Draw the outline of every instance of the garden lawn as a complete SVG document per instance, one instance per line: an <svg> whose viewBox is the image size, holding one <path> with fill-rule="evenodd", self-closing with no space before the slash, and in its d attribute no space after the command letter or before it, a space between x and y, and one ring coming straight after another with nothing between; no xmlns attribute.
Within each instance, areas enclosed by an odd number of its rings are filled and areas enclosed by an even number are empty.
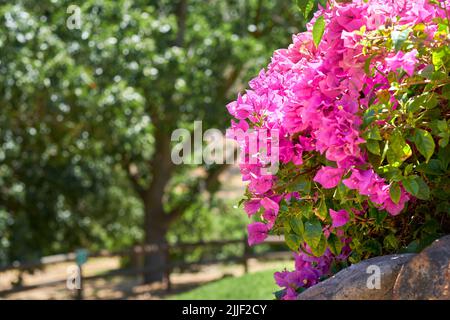
<svg viewBox="0 0 450 320"><path fill-rule="evenodd" d="M273 275L277 270L266 270L258 272L251 273L238 277L232 277L219 280L202 286L187 292L168 297L168 299L183 300L234 300L250 300L254 299L263 300L269 300L274 299L273 292L279 290L274 281Z"/></svg>

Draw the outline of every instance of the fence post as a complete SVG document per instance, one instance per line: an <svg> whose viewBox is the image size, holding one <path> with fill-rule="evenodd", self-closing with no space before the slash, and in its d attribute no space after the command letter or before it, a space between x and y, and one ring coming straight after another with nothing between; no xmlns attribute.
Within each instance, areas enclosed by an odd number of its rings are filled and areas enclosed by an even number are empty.
<svg viewBox="0 0 450 320"><path fill-rule="evenodd" d="M76 290L76 300L83 300L83 286L84 288L83 277L82 266L87 262L88 258L88 251L85 249L79 249L75 252L76 256L75 259L78 267L79 275L78 273L80 283L80 287Z"/></svg>
<svg viewBox="0 0 450 320"><path fill-rule="evenodd" d="M247 242L247 238L248 237L244 236L243 241L244 250L243 251L243 259L242 257L244 269L244 273L248 273L249 271L249 266L248 259L250 256L250 248Z"/></svg>
<svg viewBox="0 0 450 320"><path fill-rule="evenodd" d="M76 294L75 299L78 300L83 300L83 286L84 288L83 278L82 265L79 265L79 270L80 288L78 289L76 289Z"/></svg>

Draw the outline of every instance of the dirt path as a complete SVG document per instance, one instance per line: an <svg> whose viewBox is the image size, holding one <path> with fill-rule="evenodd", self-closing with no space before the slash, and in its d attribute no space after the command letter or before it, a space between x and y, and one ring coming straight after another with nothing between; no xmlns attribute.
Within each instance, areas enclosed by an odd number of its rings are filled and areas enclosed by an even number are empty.
<svg viewBox="0 0 450 320"><path fill-rule="evenodd" d="M137 277L128 277L119 276L110 278L85 281L84 286L84 299L163 299L168 293L164 284L141 285L141 280ZM187 291L205 283L217 280L227 276L241 276L244 272L242 265L212 265L201 267L196 273L173 273L171 277L172 287L171 294ZM74 298L74 292L66 288L65 282L54 286L38 288L21 292L13 293L2 298L11 299L70 299ZM65 280L68 274L67 269L74 264L62 263L49 266L43 270L37 271L33 274L23 274L23 285L33 285L50 281ZM83 268L83 272L86 276L99 274L120 267L119 258L91 258ZM292 267L292 261L265 262L250 258L249 262L250 272L254 272L274 268ZM0 291L12 288L10 283L16 279L18 274L15 270L0 274Z"/></svg>

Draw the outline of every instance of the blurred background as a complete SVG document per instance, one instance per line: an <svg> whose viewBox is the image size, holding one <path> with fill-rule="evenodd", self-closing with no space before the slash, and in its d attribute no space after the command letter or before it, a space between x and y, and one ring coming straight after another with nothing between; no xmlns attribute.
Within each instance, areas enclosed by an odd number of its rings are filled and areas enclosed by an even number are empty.
<svg viewBox="0 0 450 320"><path fill-rule="evenodd" d="M304 23L294 1L248 0L116 0L40 0L2 0L0 7L0 298L72 299L122 298L236 298L271 298L274 290L273 270L292 266L291 258L276 241L251 249L246 246L246 225L249 219L237 204L245 190L237 168L229 165L174 165L171 160L171 134L177 127L192 130L194 120L203 120L203 129L217 128L223 131L231 124L225 105L236 97L269 61L274 49L288 46L292 34L304 30ZM75 264L80 267L82 290L69 290L67 280L72 274L69 267ZM233 277L241 276L246 273L237 283Z"/></svg>

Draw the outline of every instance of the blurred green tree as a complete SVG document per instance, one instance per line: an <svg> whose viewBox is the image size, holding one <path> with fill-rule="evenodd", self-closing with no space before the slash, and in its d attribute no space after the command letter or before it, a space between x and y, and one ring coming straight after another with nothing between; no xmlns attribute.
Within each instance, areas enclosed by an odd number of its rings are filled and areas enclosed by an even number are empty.
<svg viewBox="0 0 450 320"><path fill-rule="evenodd" d="M219 187L218 178L225 166L215 165L198 167L190 165L176 166L171 161L171 132L178 128L192 129L193 120L203 120L203 128L225 128L229 123L224 106L267 60L274 49L287 43L290 35L304 28L294 3L263 0L236 1L202 0L155 1L143 0L32 1L23 0L0 5L0 51L0 208L0 233L0 242L8 248L6 258L20 258L85 244L101 239L122 239L120 244L127 244L143 230L145 244L165 245L169 228L190 208L200 201L205 206L204 194L213 194ZM146 258L146 266L161 267L166 263L166 256L159 250ZM80 5L80 24L68 26L74 12L66 9L71 5ZM162 280L162 272L155 272L146 277L147 281ZM143 222L139 221L138 209L143 211ZM126 225L120 232L113 226Z"/></svg>

